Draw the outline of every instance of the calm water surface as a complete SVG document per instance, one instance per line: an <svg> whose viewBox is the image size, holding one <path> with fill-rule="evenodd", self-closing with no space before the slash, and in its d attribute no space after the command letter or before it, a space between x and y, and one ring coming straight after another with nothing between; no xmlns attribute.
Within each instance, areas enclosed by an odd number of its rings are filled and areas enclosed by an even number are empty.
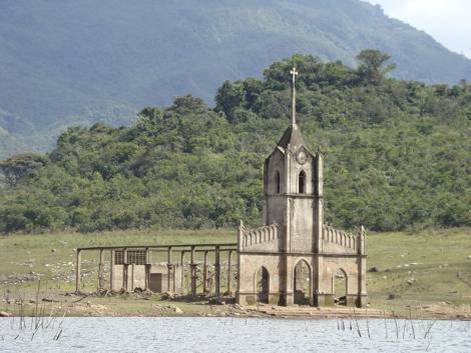
<svg viewBox="0 0 471 353"><path fill-rule="evenodd" d="M471 353L471 322L443 321L427 321L381 320L358 321L358 328L355 322L331 320L294 320L241 318L72 318L56 319L46 328L39 328L33 336L35 330L31 328L31 318L26 319L27 328L20 329L20 318L0 318L0 352L161 352L169 353L196 352L206 353L235 352L245 353L258 352L282 352L286 353L313 352L426 352ZM47 326L49 319L44 319L44 326Z"/></svg>

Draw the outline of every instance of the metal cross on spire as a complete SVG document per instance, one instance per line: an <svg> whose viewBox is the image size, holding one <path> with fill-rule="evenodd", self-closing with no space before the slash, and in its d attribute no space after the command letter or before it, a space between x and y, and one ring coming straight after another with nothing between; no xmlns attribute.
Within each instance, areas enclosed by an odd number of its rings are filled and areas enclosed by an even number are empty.
<svg viewBox="0 0 471 353"><path fill-rule="evenodd" d="M293 67L290 73L292 76L292 97L291 122L293 126L296 125L296 77L299 73L296 71L296 67Z"/></svg>

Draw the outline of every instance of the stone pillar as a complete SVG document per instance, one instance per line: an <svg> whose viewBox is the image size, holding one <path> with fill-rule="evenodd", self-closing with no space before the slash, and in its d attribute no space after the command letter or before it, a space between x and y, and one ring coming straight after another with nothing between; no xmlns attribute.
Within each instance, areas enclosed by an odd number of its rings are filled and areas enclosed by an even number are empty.
<svg viewBox="0 0 471 353"><path fill-rule="evenodd" d="M134 288L135 280L135 263L131 263L133 264L130 264L131 268L131 277L130 286L128 284L128 288L130 287L130 291L133 292L135 287Z"/></svg>
<svg viewBox="0 0 471 353"><path fill-rule="evenodd" d="M76 256L76 293L79 293L80 291L81 279L81 250L79 249L77 249Z"/></svg>
<svg viewBox="0 0 471 353"><path fill-rule="evenodd" d="M366 307L368 302L367 292L366 287L366 265L367 267L366 260L366 233L365 229L362 225L358 237L358 256L357 260L358 266L358 296L356 305L359 307Z"/></svg>
<svg viewBox="0 0 471 353"><path fill-rule="evenodd" d="M237 282L236 299L237 303L241 305L245 304L241 295L241 254L240 254L243 248L243 244L244 228L242 220L240 220L240 222L237 233L237 240L238 238L237 247L237 271L238 275L237 278Z"/></svg>
<svg viewBox="0 0 471 353"><path fill-rule="evenodd" d="M220 248L221 247L217 246L215 248L215 293L217 297L219 297L221 293L220 292Z"/></svg>
<svg viewBox="0 0 471 353"><path fill-rule="evenodd" d="M111 250L110 253L110 291L113 291L114 289L113 285L114 277L115 256L115 251L113 250Z"/></svg>
<svg viewBox="0 0 471 353"><path fill-rule="evenodd" d="M196 296L197 286L197 265L195 262L195 246L192 246L191 249L191 261L190 265L191 269L191 294L192 296Z"/></svg>
<svg viewBox="0 0 471 353"><path fill-rule="evenodd" d="M323 252L323 240L324 218L323 209L324 205L323 196L323 154L318 150L315 168L315 179L316 183L314 192L315 196L313 212L314 242L313 247L313 252L318 254ZM323 306L329 304L331 297L324 292L321 285L321 276L319 272L323 267L323 257L319 255L315 255L313 258L313 275L312 288L313 296L312 300L314 306ZM328 233L325 237L331 241L330 238L332 235L332 229L328 228Z"/></svg>
<svg viewBox="0 0 471 353"><path fill-rule="evenodd" d="M313 252L318 253L323 251L323 241L322 237L323 229L324 217L324 213L323 206L324 208L323 191L323 156L319 151L317 154L317 162L315 166L315 176L316 182L315 191L315 195L314 220L314 247Z"/></svg>
<svg viewBox="0 0 471 353"><path fill-rule="evenodd" d="M181 267L181 294L184 294L185 292L184 286L185 282L184 273L184 259L185 251L181 251L181 263L180 261Z"/></svg>
<svg viewBox="0 0 471 353"><path fill-rule="evenodd" d="M172 247L169 246L167 249L167 292L173 292L173 285L172 281L173 277L172 275L173 271L172 254Z"/></svg>
<svg viewBox="0 0 471 353"><path fill-rule="evenodd" d="M147 291L149 290L150 272L151 267L150 260L150 252L149 248L146 248L145 251L145 290Z"/></svg>
<svg viewBox="0 0 471 353"><path fill-rule="evenodd" d="M227 294L230 295L232 294L231 282L232 272L232 250L229 250L228 253L228 258L227 277Z"/></svg>
<svg viewBox="0 0 471 353"><path fill-rule="evenodd" d="M293 259L286 254L283 254L282 271L281 273L283 277L284 287L284 292L283 300L282 304L286 306L294 305L294 268ZM271 300L269 304L275 304ZM270 287L270 294L272 293L272 289Z"/></svg>
<svg viewBox="0 0 471 353"><path fill-rule="evenodd" d="M98 283L97 290L103 290L104 284L104 249L100 249L99 252L99 257L98 276Z"/></svg>
<svg viewBox="0 0 471 353"><path fill-rule="evenodd" d="M204 251L203 270L203 293L205 293L205 294L209 292L208 289L207 283L208 281L208 268L207 261L208 251Z"/></svg>
<svg viewBox="0 0 471 353"><path fill-rule="evenodd" d="M292 300L293 293L289 289L288 257L287 254L290 250L291 225L292 219L291 220L292 210L292 199L288 196L286 196L284 202L285 202L284 217L284 223L281 228L281 245L279 259L279 285L278 289L279 297L279 305L288 306ZM287 195L297 193L296 184L291 182L291 157L290 153L286 153L284 164L285 170L285 192ZM270 288L269 295L274 290L274 288ZM286 150L290 150L290 145L288 145Z"/></svg>
<svg viewBox="0 0 471 353"><path fill-rule="evenodd" d="M127 248L123 249L123 278L122 289L127 292L128 290L128 272L127 253Z"/></svg>
<svg viewBox="0 0 471 353"><path fill-rule="evenodd" d="M313 285L314 295L313 302L314 306L320 307L325 306L330 306L334 305L332 292L331 288L332 284L331 279L328 283L322 282L322 275L321 270L326 266L324 262L324 257L321 255L314 255L313 262L314 266L313 267L314 274L313 275Z"/></svg>

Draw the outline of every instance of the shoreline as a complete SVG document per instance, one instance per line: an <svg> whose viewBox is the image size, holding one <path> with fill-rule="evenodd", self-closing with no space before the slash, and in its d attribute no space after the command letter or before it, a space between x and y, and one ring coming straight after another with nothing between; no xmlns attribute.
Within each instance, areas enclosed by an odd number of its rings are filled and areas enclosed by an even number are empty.
<svg viewBox="0 0 471 353"><path fill-rule="evenodd" d="M130 293L112 292L97 293L97 262L94 256L84 256L82 270L82 294L75 294L75 271L74 267L75 249L84 245L107 246L114 244L148 243L163 244L176 243L208 243L216 241L233 242L234 235L226 230L213 231L164 231L156 233L142 232L114 232L91 234L68 234L16 235L0 238L3 257L0 266L0 310L15 316L66 316L120 317L142 316L155 317L181 316L190 317L250 317L320 319L325 318L348 317L354 309L349 307L347 314L338 312L346 307L323 308L307 307L294 315L284 312L282 307L268 305L248 306L245 311L232 307L234 299L227 296L216 300L209 295L196 298L185 298L153 293L134 292ZM471 244L470 229L465 228L420 234L412 236L405 233L374 233L369 236L370 259L368 267L375 267L375 272L366 272L369 297L368 318L381 317L441 320L471 320L471 279L469 269L471 262ZM105 269L105 278L109 276L109 269ZM226 305L217 305L222 300ZM445 246L448 252L441 251ZM356 308L354 312L363 312Z"/></svg>
<svg viewBox="0 0 471 353"><path fill-rule="evenodd" d="M185 301L142 298L104 297L83 296L77 300L72 301L44 298L38 302L32 299L28 300L16 300L12 302L3 304L0 308L0 317L20 318L25 317L164 317L216 317L282 319L309 320L357 320L380 319L405 320L444 320L471 321L471 305L465 305L455 306L444 303L419 307L396 306L392 309L381 309L372 307L362 308L340 306L328 307L301 306L297 305L285 307L266 304L260 304L256 306L241 306L237 304L213 303L198 301Z"/></svg>

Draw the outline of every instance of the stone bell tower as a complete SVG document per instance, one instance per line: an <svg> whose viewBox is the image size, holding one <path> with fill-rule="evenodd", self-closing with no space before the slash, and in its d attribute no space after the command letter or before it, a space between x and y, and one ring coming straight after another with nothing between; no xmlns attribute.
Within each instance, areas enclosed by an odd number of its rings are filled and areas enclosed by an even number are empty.
<svg viewBox="0 0 471 353"><path fill-rule="evenodd" d="M323 155L319 152L313 153L306 144L296 121L296 80L297 72L294 67L290 72L292 76L292 106L291 123L264 164L264 205L263 226L255 229L246 228L241 221L238 231L238 279L237 302L243 305L251 305L258 302L285 306L294 304L323 306L341 302L346 305L363 307L367 303L366 280L365 230L361 226L358 234L353 234L334 228L330 225L324 224L323 205L324 201L323 188ZM344 281L343 289L337 289L340 278Z"/></svg>
<svg viewBox="0 0 471 353"><path fill-rule="evenodd" d="M286 130L274 150L266 160L264 167L264 223L267 225L275 223L280 226L281 236L281 246L279 250L284 252L311 253L319 252L321 247L320 240L323 222L323 167L321 154L311 152L305 142L296 121L295 96L296 98L295 82L297 73L295 69L291 70L292 77L292 111L291 124Z"/></svg>

